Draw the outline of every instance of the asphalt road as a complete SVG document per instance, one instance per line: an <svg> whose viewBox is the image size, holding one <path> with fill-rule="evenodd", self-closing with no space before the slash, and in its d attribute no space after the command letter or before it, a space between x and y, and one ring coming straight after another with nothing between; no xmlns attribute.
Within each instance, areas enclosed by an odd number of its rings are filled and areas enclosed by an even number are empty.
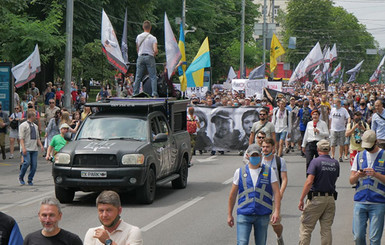
<svg viewBox="0 0 385 245"><path fill-rule="evenodd" d="M235 152L227 152L223 155L211 156L207 153L195 156L193 160L194 166L189 169L189 180L188 187L183 190L175 190L171 188L171 183L157 188L156 201L150 205L140 205L135 202L134 194L126 193L121 194L123 209L122 218L129 223L140 227L143 232L144 244L154 245L173 244L179 245L216 244L236 244L236 228L227 227L227 203L233 175L235 169L242 166L241 157ZM17 180L18 174L19 159L0 161L0 210L14 217L19 224L23 236L41 228L37 215L39 203L43 197L54 195L54 190L50 164L39 157L38 169L35 177L34 186L20 186ZM281 212L285 244L298 244L299 220L301 213L297 208L299 199L305 179L305 159L299 156L298 151L284 156L288 166L288 186L283 199ZM353 244L352 229L353 197L354 191L348 182L350 167L348 160L341 164L341 174L336 186L340 196L337 201L336 215L332 229L334 244ZM99 225L95 204L96 193L89 193L77 192L74 203L63 205L63 216L60 226L79 235L82 240L88 228ZM320 244L319 226L318 224L312 235L312 244ZM269 226L268 237L268 244L276 244L276 239L273 230Z"/></svg>

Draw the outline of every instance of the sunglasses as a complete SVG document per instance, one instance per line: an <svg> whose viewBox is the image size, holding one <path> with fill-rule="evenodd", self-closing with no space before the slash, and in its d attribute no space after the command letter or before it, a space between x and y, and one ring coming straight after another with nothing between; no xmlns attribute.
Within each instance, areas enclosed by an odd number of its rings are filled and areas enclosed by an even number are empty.
<svg viewBox="0 0 385 245"><path fill-rule="evenodd" d="M258 114L261 116L265 116L267 114Z"/></svg>
<svg viewBox="0 0 385 245"><path fill-rule="evenodd" d="M256 138L260 139L264 139L266 137L261 137L259 136Z"/></svg>
<svg viewBox="0 0 385 245"><path fill-rule="evenodd" d="M56 102L49 102L49 104L54 104Z"/></svg>
<svg viewBox="0 0 385 245"><path fill-rule="evenodd" d="M15 108L15 110L19 110L21 108Z"/></svg>

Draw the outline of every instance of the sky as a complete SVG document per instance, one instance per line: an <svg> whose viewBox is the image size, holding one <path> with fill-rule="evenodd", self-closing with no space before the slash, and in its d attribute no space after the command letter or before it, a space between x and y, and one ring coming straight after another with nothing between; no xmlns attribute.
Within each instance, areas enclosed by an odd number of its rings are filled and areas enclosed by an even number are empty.
<svg viewBox="0 0 385 245"><path fill-rule="evenodd" d="M371 33L379 44L381 48L385 48L385 0L334 0L336 6L341 6L351 13L355 15L361 24L366 25L368 33Z"/></svg>

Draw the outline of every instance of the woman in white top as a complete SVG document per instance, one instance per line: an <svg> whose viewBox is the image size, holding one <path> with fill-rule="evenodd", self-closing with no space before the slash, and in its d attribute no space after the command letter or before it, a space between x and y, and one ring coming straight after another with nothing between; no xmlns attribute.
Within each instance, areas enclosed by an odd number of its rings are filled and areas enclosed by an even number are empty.
<svg viewBox="0 0 385 245"><path fill-rule="evenodd" d="M22 117L21 107L18 105L16 105L15 108L15 112L11 114L10 118L9 116L10 124L10 131L9 135L10 145L10 154L9 159L13 159L14 155L14 150L15 138L17 141L19 145L18 132L18 126ZM15 123L12 122L15 121Z"/></svg>

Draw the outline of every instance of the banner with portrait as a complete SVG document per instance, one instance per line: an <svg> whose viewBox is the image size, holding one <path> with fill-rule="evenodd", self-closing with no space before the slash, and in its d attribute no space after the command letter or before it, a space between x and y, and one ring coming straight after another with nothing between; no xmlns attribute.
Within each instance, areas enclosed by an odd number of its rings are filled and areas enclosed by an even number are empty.
<svg viewBox="0 0 385 245"><path fill-rule="evenodd" d="M200 123L200 127L197 131L197 135L195 149L198 150L213 150L217 151L234 150L247 150L249 139L253 123L259 121L259 111L263 108L254 106L244 107L214 107L194 106L195 111L194 113L198 118Z"/></svg>

